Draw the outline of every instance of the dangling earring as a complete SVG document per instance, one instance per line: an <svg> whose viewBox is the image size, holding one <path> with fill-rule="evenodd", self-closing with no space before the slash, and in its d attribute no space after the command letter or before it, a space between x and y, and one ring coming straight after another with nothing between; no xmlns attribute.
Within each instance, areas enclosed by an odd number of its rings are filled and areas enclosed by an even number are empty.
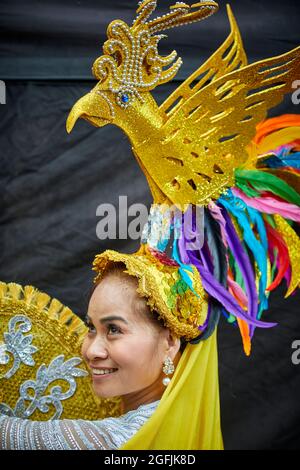
<svg viewBox="0 0 300 470"><path fill-rule="evenodd" d="M173 374L173 373L175 369L172 359L169 357L167 357L164 362L163 370L164 374L168 375ZM164 377L162 381L162 382L164 386L168 386L171 380L169 377Z"/></svg>

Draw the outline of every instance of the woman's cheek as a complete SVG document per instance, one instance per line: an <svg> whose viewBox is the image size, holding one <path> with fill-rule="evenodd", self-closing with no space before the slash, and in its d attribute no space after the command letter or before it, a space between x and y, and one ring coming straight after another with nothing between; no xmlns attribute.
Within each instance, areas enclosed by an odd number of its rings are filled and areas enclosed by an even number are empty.
<svg viewBox="0 0 300 470"><path fill-rule="evenodd" d="M87 348L88 350L88 346L89 340L87 336L86 336L83 341L82 343L81 350L81 354L85 361L87 360L86 354Z"/></svg>

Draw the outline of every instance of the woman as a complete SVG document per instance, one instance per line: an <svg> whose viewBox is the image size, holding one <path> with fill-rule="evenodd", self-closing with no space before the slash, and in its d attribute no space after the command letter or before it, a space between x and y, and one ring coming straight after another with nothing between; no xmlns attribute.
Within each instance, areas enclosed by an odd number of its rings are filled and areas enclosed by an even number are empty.
<svg viewBox="0 0 300 470"><path fill-rule="evenodd" d="M252 337L256 327L272 327L274 323L261 321L261 315L268 307L268 295L286 278L289 296L299 285L299 239L289 221L300 222L299 155L299 116L288 115L259 122L290 88L298 69L298 50L248 66L237 27L229 10L232 33L215 54L192 75L201 78L191 91L191 75L159 109L149 91L173 78L181 63L180 59L171 69L162 71L162 64L167 64L177 56L160 57L157 50L158 40L165 35L155 36L157 32L199 20L217 9L215 2L203 2L190 6L178 1L165 16L147 21L155 9L156 1L140 1L133 27L119 22L110 25L104 55L94 62L93 72L98 81L95 89L77 102L68 116L67 129L69 133L78 118L82 117L98 127L113 123L120 126L131 139L132 148L147 179L154 199L153 210L139 251L129 256L108 250L95 258L94 267L98 274L88 312L89 332L83 343L83 355L92 373L95 393L102 398L121 396L123 416L99 421L67 420L36 423L5 417L0 419L3 448L192 449L223 449L220 422L216 336L216 326L222 313L240 329L245 354L250 355ZM203 209L204 225L200 227L195 223L194 210L196 205ZM171 230L175 232L171 258L165 254ZM182 212L169 218L165 205L180 207ZM191 203L191 218L185 216L187 203ZM187 343L180 356L180 339ZM178 227L184 234L178 238L175 233ZM170 384L162 372L172 376ZM169 112L170 106L179 99L179 103ZM131 72L136 75L131 83Z"/></svg>
<svg viewBox="0 0 300 470"><path fill-rule="evenodd" d="M196 271L192 275L196 292L187 291L179 296L176 310L167 307L166 300L170 295L172 288L167 288L167 284L172 278L172 285L180 280L179 266L171 259L165 257L162 262L143 245L139 251L132 255L124 255L109 250L96 257L94 265L98 272L96 284L89 303L87 318L88 332L83 342L82 353L92 375L94 392L100 398L121 397L122 415L118 418L108 418L96 421L78 420L56 420L44 422L35 422L4 416L0 418L1 449L130 449L195 449L200 448L219 449L223 447L220 426L216 344L214 334L204 343L186 345L174 332L192 332L189 322L178 317L188 305L193 315L193 302L187 302L192 296L200 319L203 292ZM160 320L156 312L160 305Z"/></svg>
<svg viewBox="0 0 300 470"><path fill-rule="evenodd" d="M110 271L96 287L90 301L87 322L89 330L82 347L82 354L92 373L94 390L97 395L104 398L122 396L122 404L124 413L136 409L141 405L154 402L160 399L164 390L162 364L179 360L180 339L172 337L169 329L163 327L151 314L145 300L139 297L136 291L137 287L136 280L123 272L121 268Z"/></svg>

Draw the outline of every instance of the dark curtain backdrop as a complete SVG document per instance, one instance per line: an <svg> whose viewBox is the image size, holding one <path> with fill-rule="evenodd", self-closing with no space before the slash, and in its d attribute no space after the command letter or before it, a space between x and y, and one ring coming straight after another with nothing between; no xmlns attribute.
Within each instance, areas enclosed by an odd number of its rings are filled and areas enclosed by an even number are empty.
<svg viewBox="0 0 300 470"><path fill-rule="evenodd" d="M0 106L1 248L0 280L31 284L59 299L80 315L84 313L92 281L91 263L95 254L108 248L132 252L139 244L135 239L99 240L96 235L96 207L102 203L112 203L118 208L118 195L128 195L128 203L145 203L149 206L151 199L145 179L133 157L126 136L114 126L96 129L83 120L78 122L70 136L65 131L66 116L75 101L95 85L90 69L95 58L101 55L108 23L117 17L132 22L137 2L132 0L0 0L0 78L6 82L7 103ZM292 365L292 341L300 338L299 294L284 300L285 284L271 296L271 307L263 317L278 322L278 326L270 330L256 330L251 358L247 358L243 353L238 331L222 318L218 330L222 421L226 449L295 449L300 447L300 365ZM298 0L231 0L231 5L238 21L250 62L286 52L299 44L300 4ZM166 54L175 48L185 61L174 82L159 87L152 93L159 103L210 55L230 32L224 0L220 0L220 12L205 21L167 31L169 38L161 41L161 53ZM293 105L289 97L269 115L284 113L299 113L300 106ZM159 6L160 15L171 2L161 0Z"/></svg>

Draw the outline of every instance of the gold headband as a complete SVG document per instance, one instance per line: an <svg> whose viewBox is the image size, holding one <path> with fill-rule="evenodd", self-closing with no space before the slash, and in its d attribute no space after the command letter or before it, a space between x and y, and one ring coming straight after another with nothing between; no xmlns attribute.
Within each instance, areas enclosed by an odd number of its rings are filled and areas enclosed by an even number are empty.
<svg viewBox="0 0 300 470"><path fill-rule="evenodd" d="M200 328L205 322L208 310L207 297L202 286L201 280L197 269L193 266L189 273L193 286L193 292L188 286L182 278L179 271L180 266L172 260L163 257L159 254L145 245L141 245L140 250L133 254L124 254L111 250L107 250L96 256L93 265L93 269L98 273L93 282L99 282L104 275L106 270L115 263L124 263L126 267L125 272L138 279L138 287L137 292L146 299L148 304L152 310L156 311L163 320L166 326L178 337L183 337L187 340L191 340L197 337L202 333Z"/></svg>

